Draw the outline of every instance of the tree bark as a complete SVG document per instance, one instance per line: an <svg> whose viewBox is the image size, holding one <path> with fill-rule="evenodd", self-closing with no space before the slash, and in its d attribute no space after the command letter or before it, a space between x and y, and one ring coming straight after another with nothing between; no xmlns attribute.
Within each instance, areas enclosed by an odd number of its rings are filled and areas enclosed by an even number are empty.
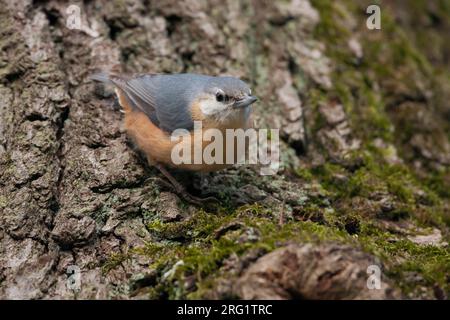
<svg viewBox="0 0 450 320"><path fill-rule="evenodd" d="M273 280L288 289L280 298L296 298L295 289L305 298L374 298L385 297L444 298L449 294L448 266L450 159L449 109L450 83L448 34L450 23L447 1L438 1L418 7L382 2L382 30L367 30L364 4L301 0L283 1L169 1L55 1L1 0L0 11L0 298L48 299L131 298L254 298L248 289L258 272L269 272L270 277L290 277ZM187 72L234 75L248 81L259 101L253 109L258 128L280 128L282 169L274 176L260 176L258 168L244 166L206 175L175 173L193 195L218 197L220 205L200 208L183 202L164 183L164 178L146 163L128 140L121 125L123 119L111 90L90 82L88 76L99 70L115 70L126 73L172 73ZM333 257L343 257L343 276L359 270L354 288L345 281L303 278L314 265L325 273ZM363 287L369 262L381 266L388 295L368 291ZM312 253L269 266L265 263L291 249L288 244L306 245ZM279 289L268 285L263 293L275 298ZM79 7L80 25L73 29L73 19ZM290 269L294 260L305 272ZM337 295L324 290L330 284ZM270 274L271 267L282 269Z"/></svg>

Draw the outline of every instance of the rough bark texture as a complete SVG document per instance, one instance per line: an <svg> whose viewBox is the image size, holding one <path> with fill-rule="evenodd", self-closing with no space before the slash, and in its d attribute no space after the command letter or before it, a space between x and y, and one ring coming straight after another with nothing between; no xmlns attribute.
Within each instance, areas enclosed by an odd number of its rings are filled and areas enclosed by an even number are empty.
<svg viewBox="0 0 450 320"><path fill-rule="evenodd" d="M397 299L401 297L400 293L385 282L378 290L368 290L367 281L367 266L375 263L372 257L350 247L334 245L318 246L308 244L303 246L291 246L273 251L261 258L246 270L242 277L236 284L237 295L245 299L290 299L294 298L309 299Z"/></svg>
<svg viewBox="0 0 450 320"><path fill-rule="evenodd" d="M295 0L289 1L212 0L155 1L137 0L59 1L1 0L0 13L0 298L79 298L363 298L448 298L450 287L449 225L450 168L450 44L450 1L381 2L382 30L367 30L364 1ZM122 116L111 92L87 80L94 71L112 69L130 73L149 72L231 74L247 80L260 100L254 110L258 127L280 128L282 168L276 176L260 176L258 168L240 167L206 175L175 173L193 194L220 198L218 206L201 208L184 203L163 182L163 178L145 163L127 139L121 127ZM381 266L383 287L380 291L365 288L368 265ZM81 8L81 30L67 28L69 4ZM80 283L71 287L73 265L80 270Z"/></svg>

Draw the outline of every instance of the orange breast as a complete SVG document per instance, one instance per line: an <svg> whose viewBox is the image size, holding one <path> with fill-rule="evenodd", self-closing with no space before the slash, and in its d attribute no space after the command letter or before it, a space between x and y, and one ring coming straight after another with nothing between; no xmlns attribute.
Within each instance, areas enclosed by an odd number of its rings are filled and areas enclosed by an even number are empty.
<svg viewBox="0 0 450 320"><path fill-rule="evenodd" d="M125 128L129 136L136 145L146 156L149 164L157 163L162 163L171 167L194 171L215 171L230 167L230 165L225 164L225 158L227 147L225 142L223 146L223 152L224 158L221 164L205 164L204 162L195 165L194 160L195 144L198 149L200 145L202 155L205 148L212 142L203 140L203 133L209 126L204 127L202 132L193 133L189 133L189 137L176 141L171 141L171 136L153 124L149 118L142 112L135 110L128 105L127 101L122 95L120 90L117 91L119 102L125 112ZM190 150L191 154L191 163L187 163L177 164L172 161L172 150L178 143L178 148L183 148L183 150ZM223 132L224 142L225 140L225 128L217 128ZM205 121L203 121L204 126L209 124Z"/></svg>

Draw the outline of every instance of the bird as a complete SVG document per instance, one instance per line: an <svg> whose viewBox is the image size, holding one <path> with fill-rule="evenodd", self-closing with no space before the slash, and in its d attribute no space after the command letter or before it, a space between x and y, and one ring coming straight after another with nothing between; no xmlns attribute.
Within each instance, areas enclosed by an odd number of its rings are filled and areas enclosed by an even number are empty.
<svg viewBox="0 0 450 320"><path fill-rule="evenodd" d="M205 139L203 133L210 128L224 134L227 129L247 129L252 127L252 104L258 100L252 93L248 84L239 78L228 76L213 76L189 73L173 74L141 74L132 76L109 72L100 72L90 76L92 80L112 85L124 114L124 128L133 143L145 156L149 165L156 167L168 180L179 195L189 202L199 204L216 199L212 198L202 199L189 194L167 169L167 167L189 171L204 172L216 171L229 167L230 163L224 159L230 143L225 140L221 154L224 160L215 163L195 162L180 163L174 160L173 152L176 145L180 146L179 139L174 138L175 132L181 136L182 146L195 158L194 150L203 151L212 143L211 139Z"/></svg>

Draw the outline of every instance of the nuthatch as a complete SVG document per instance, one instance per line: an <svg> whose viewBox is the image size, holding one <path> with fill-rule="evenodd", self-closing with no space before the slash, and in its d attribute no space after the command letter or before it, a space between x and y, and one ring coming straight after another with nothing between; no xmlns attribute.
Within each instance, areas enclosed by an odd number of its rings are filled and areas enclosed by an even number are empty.
<svg viewBox="0 0 450 320"><path fill-rule="evenodd" d="M147 74L134 77L128 77L114 74L100 73L91 77L91 79L114 85L116 94L125 114L125 129L132 140L145 155L150 165L157 167L183 197L197 203L201 200L187 194L184 189L169 172L165 169L164 165L191 171L212 171L219 170L228 166L225 161L221 164L191 163L175 164L171 157L173 148L177 142L171 139L171 134L178 129L185 129L193 138L185 140L193 144L199 144L203 150L211 141L204 140L202 134L194 135L194 121L201 121L203 131L213 127L223 132L227 129L245 129L251 127L251 104L257 100L246 83L234 77L218 77L195 74ZM227 149L224 144L224 156Z"/></svg>

